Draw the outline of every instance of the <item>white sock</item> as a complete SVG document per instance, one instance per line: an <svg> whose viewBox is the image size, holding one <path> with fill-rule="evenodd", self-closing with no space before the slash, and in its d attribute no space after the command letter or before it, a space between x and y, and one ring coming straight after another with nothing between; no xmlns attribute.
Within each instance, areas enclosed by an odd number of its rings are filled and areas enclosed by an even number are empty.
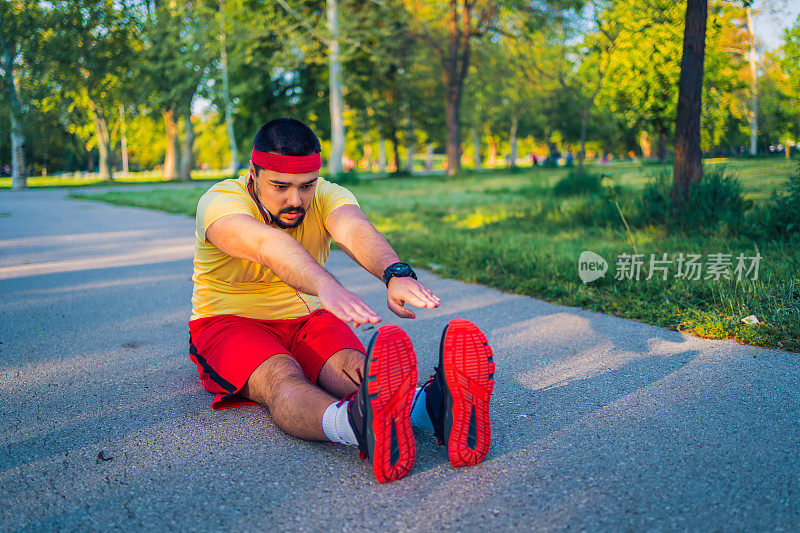
<svg viewBox="0 0 800 533"><path fill-rule="evenodd" d="M424 429L434 430L432 422L426 408L426 391L420 387L417 387L415 393L415 399L411 401L413 406L410 417L412 426Z"/></svg>
<svg viewBox="0 0 800 533"><path fill-rule="evenodd" d="M334 402L325 409L322 421L323 431L330 441L350 445L357 445L357 439L352 427L350 424L347 413L347 409L349 402L345 402L337 407L338 402Z"/></svg>

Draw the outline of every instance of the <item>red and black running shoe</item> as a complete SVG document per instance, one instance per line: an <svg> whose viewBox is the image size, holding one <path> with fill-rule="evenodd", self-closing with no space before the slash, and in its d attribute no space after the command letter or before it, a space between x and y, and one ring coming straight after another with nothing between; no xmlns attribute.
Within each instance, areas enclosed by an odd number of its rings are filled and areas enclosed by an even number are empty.
<svg viewBox="0 0 800 533"><path fill-rule="evenodd" d="M363 379L355 396L348 406L348 417L357 437L361 458L367 457L371 459L377 482L382 483L402 478L414 467L416 446L410 420L411 403L413 399L417 380L417 360L411 341L402 329L393 325L385 325L378 328L369 345Z"/></svg>
<svg viewBox="0 0 800 533"><path fill-rule="evenodd" d="M452 319L444 329L440 346L439 366L426 389L426 406L440 444L447 446L450 461L456 467L476 464L484 459L488 452L491 441L491 431L489 405L494 384L495 365L493 359L493 353L482 331L470 321L463 319Z"/></svg>

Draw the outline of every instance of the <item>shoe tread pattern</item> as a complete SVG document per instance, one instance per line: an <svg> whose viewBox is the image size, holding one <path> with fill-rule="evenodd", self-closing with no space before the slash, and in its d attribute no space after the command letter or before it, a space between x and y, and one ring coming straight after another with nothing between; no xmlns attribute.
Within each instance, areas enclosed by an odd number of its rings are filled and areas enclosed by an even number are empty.
<svg viewBox="0 0 800 533"><path fill-rule="evenodd" d="M393 325L379 327L378 337L371 349L367 390L373 415L372 424L375 445L371 457L376 478L380 484L402 478L410 472L415 462L415 442L409 414L417 380L417 360L411 341L402 329ZM392 462L392 449L393 431L395 436L397 447L395 451L396 461Z"/></svg>
<svg viewBox="0 0 800 533"><path fill-rule="evenodd" d="M494 384L495 364L493 360L493 353L480 329L471 322L463 319L455 319L450 321L445 335L443 349L443 361L445 378L453 400L452 413L453 421L447 444L449 457L453 465L457 467L477 464L486 457L491 443L491 430L489 406ZM477 427L473 429L474 447L470 446L470 424L473 419Z"/></svg>

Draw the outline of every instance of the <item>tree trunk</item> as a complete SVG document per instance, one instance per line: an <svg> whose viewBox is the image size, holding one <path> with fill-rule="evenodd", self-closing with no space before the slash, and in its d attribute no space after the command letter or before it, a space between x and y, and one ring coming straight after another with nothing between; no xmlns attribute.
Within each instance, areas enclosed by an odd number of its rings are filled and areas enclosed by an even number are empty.
<svg viewBox="0 0 800 533"><path fill-rule="evenodd" d="M390 132L390 140L392 144L393 151L394 167L394 171L396 172L401 170L400 166L400 162L398 141L396 128L393 123Z"/></svg>
<svg viewBox="0 0 800 533"><path fill-rule="evenodd" d="M121 143L122 165L122 171L126 176L129 172L129 164L127 142L126 127L126 123L124 109L124 107L121 103L119 108L120 112Z"/></svg>
<svg viewBox="0 0 800 533"><path fill-rule="evenodd" d="M380 137L378 141L378 153L379 151L378 160L378 172L386 172L387 161L385 143L384 137Z"/></svg>
<svg viewBox="0 0 800 533"><path fill-rule="evenodd" d="M338 22L337 5L337 0L327 0L327 25L330 36L328 44L329 90L329 101L331 120L331 152L329 162L329 174L334 175L342 173L342 158L344 153L345 133L343 115L343 102L342 89Z"/></svg>
<svg viewBox="0 0 800 533"><path fill-rule="evenodd" d="M449 89L446 100L446 118L447 140L446 146L447 162L447 174L451 176L455 174L460 168L460 126L459 105L460 95L453 89Z"/></svg>
<svg viewBox="0 0 800 533"><path fill-rule="evenodd" d="M461 168L460 121L460 100L463 90L463 84L468 70L470 58L470 38L473 33L471 18L471 11L474 6L474 2L465 2L461 3L457 0L450 0L448 18L448 43L446 51L441 57L443 78L445 90L445 103L447 138L446 146L447 160L447 175L453 175Z"/></svg>
<svg viewBox="0 0 800 533"><path fill-rule="evenodd" d="M642 131L639 135L638 139L641 149L642 157L646 160L652 158L652 146L649 135L646 131Z"/></svg>
<svg viewBox="0 0 800 533"><path fill-rule="evenodd" d="M582 174L583 170L586 153L586 146L588 123L591 107L593 103L593 100L586 103L584 106L581 119L580 140L580 149L578 153L578 174Z"/></svg>
<svg viewBox="0 0 800 533"><path fill-rule="evenodd" d="M481 157L481 149L480 136L477 128L472 128L472 138L474 154L474 161L475 169L480 169L482 164Z"/></svg>
<svg viewBox="0 0 800 533"><path fill-rule="evenodd" d="M750 155L757 155L757 142L758 122L757 118L758 110L757 62L758 58L757 53L756 40L753 26L751 10L749 6L746 9L746 18L747 26L750 37L750 46L748 56L749 65L751 74L751 107L749 115L750 129Z"/></svg>
<svg viewBox="0 0 800 533"><path fill-rule="evenodd" d="M679 94L676 117L675 156L673 173L674 177L674 186L673 195L678 205L686 200L692 184L700 181L702 174L702 165L700 143L700 123L702 104L702 89L707 13L707 0L688 0L685 21L684 43L679 82Z"/></svg>
<svg viewBox="0 0 800 533"><path fill-rule="evenodd" d="M113 180L113 175L111 166L110 151L110 142L107 124L103 109L97 106L90 98L89 105L94 125L99 157L98 169L99 173L99 177L103 180Z"/></svg>
<svg viewBox="0 0 800 533"><path fill-rule="evenodd" d="M428 143L426 147L426 151L425 170L431 171L433 167L433 158L434 146L432 143Z"/></svg>
<svg viewBox="0 0 800 533"><path fill-rule="evenodd" d="M179 167L179 162L178 158L180 149L178 135L178 128L174 118L174 113L171 109L163 111L167 141L167 147L164 164L164 172L163 176L165 180L169 180L173 179L178 175Z"/></svg>
<svg viewBox="0 0 800 533"><path fill-rule="evenodd" d="M488 140L489 145L487 159L487 167L494 168L496 164L497 154L497 141L493 136L489 135Z"/></svg>
<svg viewBox="0 0 800 533"><path fill-rule="evenodd" d="M416 137L414 129L413 123L409 118L406 137L407 149L408 150L406 164L405 169L409 174L413 174L414 164L414 159L416 148Z"/></svg>
<svg viewBox="0 0 800 533"><path fill-rule="evenodd" d="M17 113L10 113L11 129L12 165L12 181L11 185L12 189L19 189L27 187L27 176L24 153L25 138L22 129Z"/></svg>
<svg viewBox="0 0 800 533"><path fill-rule="evenodd" d="M191 171L194 165L193 148L195 138L195 134L191 120L190 112L183 115L182 120L184 127L184 133L181 156L180 172L178 176L178 180L187 182L191 180Z"/></svg>
<svg viewBox="0 0 800 533"><path fill-rule="evenodd" d="M14 71L14 58L17 51L12 52L11 47L3 35L4 29L0 25L0 37L3 49L3 69L5 76L10 107L9 112L11 130L10 132L12 159L11 169L12 175L11 188L18 189L27 188L27 172L24 155L25 139L22 127L22 115L18 89L18 81Z"/></svg>
<svg viewBox="0 0 800 533"><path fill-rule="evenodd" d="M659 134L658 155L657 153L659 163L664 164L667 158L667 134L666 129L661 128L658 132Z"/></svg>
<svg viewBox="0 0 800 533"><path fill-rule="evenodd" d="M230 150L230 169L235 178L238 165L238 152L234 133L233 112L229 91L228 70L226 43L226 35L224 21L224 5L223 0L220 0L219 4L220 8L220 26L221 59L223 90L223 96L225 108L226 122L226 127Z"/></svg>
<svg viewBox="0 0 800 533"><path fill-rule="evenodd" d="M510 133L510 153L509 157L510 161L510 167L516 167L516 164L518 152L517 139L518 119L516 115L513 115L511 124Z"/></svg>

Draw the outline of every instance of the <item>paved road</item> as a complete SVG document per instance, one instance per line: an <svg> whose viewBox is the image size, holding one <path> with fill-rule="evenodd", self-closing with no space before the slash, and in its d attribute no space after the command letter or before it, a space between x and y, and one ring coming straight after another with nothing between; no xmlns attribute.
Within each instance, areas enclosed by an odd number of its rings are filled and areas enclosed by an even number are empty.
<svg viewBox="0 0 800 533"><path fill-rule="evenodd" d="M800 530L800 355L700 339L648 325L444 279L422 271L421 278L444 299L440 309L420 312L417 321L402 321L417 348L422 378L433 370L441 328L453 317L466 317L483 327L494 349L497 368L493 413L494 443L484 464L456 471L430 435L419 431L417 464L410 477L379 487L354 449L335 444L302 442L280 432L261 406L213 412L187 354L193 221L185 217L65 198L64 190L0 191L0 530L115 529L263 530L268 526L296 530L476 530L485 528L563 530ZM357 268L342 253L334 253L328 267L391 323L401 322L384 307L382 284Z"/></svg>

